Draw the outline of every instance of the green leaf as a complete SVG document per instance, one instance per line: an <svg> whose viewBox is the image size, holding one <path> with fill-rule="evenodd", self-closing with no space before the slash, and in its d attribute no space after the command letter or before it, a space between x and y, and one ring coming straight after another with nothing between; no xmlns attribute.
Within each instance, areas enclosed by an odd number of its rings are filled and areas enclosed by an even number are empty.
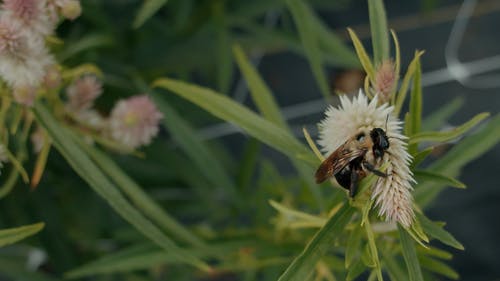
<svg viewBox="0 0 500 281"><path fill-rule="evenodd" d="M162 7L167 3L167 0L145 0L141 7L140 7L138 12L134 20L133 24L133 28L137 29L138 28L140 27L151 17Z"/></svg>
<svg viewBox="0 0 500 281"><path fill-rule="evenodd" d="M447 277L451 279L455 280L459 279L459 274L454 270L450 267L444 263L438 260L429 257L421 256L419 258L420 263L422 267L430 271Z"/></svg>
<svg viewBox="0 0 500 281"><path fill-rule="evenodd" d="M141 211L166 231L180 240L199 247L204 247L207 245L177 221L169 214L157 203L113 161L98 149L84 144L80 143L80 147L85 150L95 163L130 199Z"/></svg>
<svg viewBox="0 0 500 281"><path fill-rule="evenodd" d="M386 15L384 5L382 0L368 0L369 16L372 41L374 56L374 62L376 66L389 58L389 39L387 23Z"/></svg>
<svg viewBox="0 0 500 281"><path fill-rule="evenodd" d="M420 266L415 249L415 245L412 239L405 229L398 224L398 228L402 249L403 255L409 275L409 281L423 281L423 278Z"/></svg>
<svg viewBox="0 0 500 281"><path fill-rule="evenodd" d="M456 175L461 168L468 163L488 151L500 141L500 134L497 133L500 131L500 115L495 115L485 126L480 128L478 132L467 137L455 146L443 157L439 159L429 167L429 170L445 175ZM419 206L424 207L432 202L443 188L442 185L431 183L426 183L417 187L414 192L415 199Z"/></svg>
<svg viewBox="0 0 500 281"><path fill-rule="evenodd" d="M448 102L437 110L425 118L422 123L422 131L430 131L435 130L439 128L454 114L462 107L465 101L463 97L458 97L449 102Z"/></svg>
<svg viewBox="0 0 500 281"><path fill-rule="evenodd" d="M490 114L485 112L478 114L470 120L460 126L448 131L440 132L422 132L411 136L409 140L409 144L415 144L426 141L440 142L444 142L452 140L464 134L490 115Z"/></svg>
<svg viewBox="0 0 500 281"><path fill-rule="evenodd" d="M169 103L155 92L151 92L152 97L159 109L166 117L162 119L162 123L170 132L172 137L175 141L182 149L201 173L210 183L211 187L222 187L229 195L228 202L232 202L237 206L240 201L238 191L232 179L218 157L212 151L199 137L191 126L178 113Z"/></svg>
<svg viewBox="0 0 500 281"><path fill-rule="evenodd" d="M352 265L349 269L346 277L346 281L351 281L355 279L364 272L367 268L367 266L360 260L357 261L357 262Z"/></svg>
<svg viewBox="0 0 500 281"><path fill-rule="evenodd" d="M354 46L358 57L368 77L371 81L373 81L375 76L375 69L368 55L361 42L354 31L348 27L347 31L348 29L349 34Z"/></svg>
<svg viewBox="0 0 500 281"><path fill-rule="evenodd" d="M262 114L264 118L282 128L286 128L288 127L279 109L279 107L271 91L256 70L250 63L248 59L239 45L233 45L233 52L240 70L245 78L245 80L248 85L253 100Z"/></svg>
<svg viewBox="0 0 500 281"><path fill-rule="evenodd" d="M259 116L247 108L232 100L209 89L166 78L155 80L153 86L160 87L169 90L178 95L198 105L215 116L224 120L235 124L239 126L249 134L292 158L299 158L313 165L319 165L318 159L301 143L291 135L284 130Z"/></svg>
<svg viewBox="0 0 500 281"><path fill-rule="evenodd" d="M334 240L338 237L350 220L355 211L349 204L345 204L335 215L330 218L326 224L318 231L299 256L295 258L293 262L289 266L284 273L280 276L279 281L288 281L292 280L297 281L301 281L306 280L314 270L316 264L323 255L332 248Z"/></svg>
<svg viewBox="0 0 500 281"><path fill-rule="evenodd" d="M216 27L216 39L215 54L217 63L216 67L217 71L217 80L218 90L222 93L228 94L231 83L233 72L233 63L231 53L231 35L229 31L229 27L227 25L227 20L224 1L215 1L212 6L213 10L213 16Z"/></svg>
<svg viewBox="0 0 500 281"><path fill-rule="evenodd" d="M301 0L286 0L287 5L291 13L298 30L308 60L321 92L326 99L330 98L330 93L328 81L323 66L322 58L321 54L318 42L319 42L316 27L313 19L315 16L309 6Z"/></svg>
<svg viewBox="0 0 500 281"><path fill-rule="evenodd" d="M176 245L171 239L163 234L152 222L147 219L132 205L128 202L118 189L87 154L82 149L78 144L77 137L72 134L68 129L60 125L54 117L49 112L45 105L38 101L34 107L34 112L38 122L44 127L51 138L55 147L62 155L78 175L82 177L96 193L106 200L115 211L124 219L137 229L141 233L152 241L184 262L191 264L203 270L209 270L209 266L197 258L187 253Z"/></svg>
<svg viewBox="0 0 500 281"><path fill-rule="evenodd" d="M431 182L437 183L448 186L459 188L466 188L465 184L451 177L426 170L418 170L414 171L415 176L418 183L423 183L428 181Z"/></svg>
<svg viewBox="0 0 500 281"><path fill-rule="evenodd" d="M420 59L416 59L415 70L413 80L413 85L410 97L409 122L404 124L409 127L408 131L410 135L414 135L419 132L420 132L421 128L422 106L422 95L421 74L421 70ZM417 144L409 144L408 150L411 155L415 154L417 150Z"/></svg>
<svg viewBox="0 0 500 281"><path fill-rule="evenodd" d="M375 237L370 223L368 218L365 222L365 229L367 237L369 250L370 251L370 255L375 266L375 270L376 272L377 278L379 281L383 281L381 266L380 262L376 245Z"/></svg>
<svg viewBox="0 0 500 281"><path fill-rule="evenodd" d="M424 255L434 257L445 260L451 260L453 256L452 254L448 252L438 248L428 247L430 248L419 248L417 249L417 253L420 255Z"/></svg>
<svg viewBox="0 0 500 281"><path fill-rule="evenodd" d="M95 275L103 274L122 273L140 270L149 269L166 264L171 265L179 264L179 259L174 255L156 248L154 245L140 245L127 248L104 256L96 260L68 271L64 274L66 278L80 278ZM198 258L209 258L215 252L219 255L227 255L241 247L246 246L239 243L219 243L205 249L197 248L186 250L192 255Z"/></svg>
<svg viewBox="0 0 500 281"><path fill-rule="evenodd" d="M292 209L277 202L273 200L269 200L270 205L280 213L289 219L296 219L301 220L306 222L310 222L314 225L319 225L321 226L325 224L327 220L326 219L322 217L316 216L300 211Z"/></svg>
<svg viewBox="0 0 500 281"><path fill-rule="evenodd" d="M349 237L347 244L345 256L345 265L346 269L350 268L354 260L359 254L361 246L363 230L363 228L358 225L356 225L356 226L352 231Z"/></svg>
<svg viewBox="0 0 500 281"><path fill-rule="evenodd" d="M405 74L399 90L396 97L395 106L394 112L395 116L399 116L399 114L403 105L407 92L410 81L414 74L417 68L417 65L420 59L424 52L422 51L418 51L418 49L415 53L413 60L411 61L406 73Z"/></svg>
<svg viewBox="0 0 500 281"><path fill-rule="evenodd" d="M0 230L0 247L4 247L4 246L12 244L25 238L33 235L37 233L43 229L45 225L44 223L38 223L19 227Z"/></svg>
<svg viewBox="0 0 500 281"><path fill-rule="evenodd" d="M418 152L414 155L412 163L411 162L412 167L415 167L419 165L425 158L433 152L434 148L435 147L430 147Z"/></svg>
<svg viewBox="0 0 500 281"><path fill-rule="evenodd" d="M391 256L387 254L384 253L383 259L387 273L388 273L391 280L394 281L407 280L409 279L403 267L404 265L401 264Z"/></svg>
<svg viewBox="0 0 500 281"><path fill-rule="evenodd" d="M445 244L460 250L464 250L463 245L459 242L448 232L440 225L432 221L423 214L417 213L417 217L421 223L423 230L430 236L440 241Z"/></svg>
<svg viewBox="0 0 500 281"><path fill-rule="evenodd" d="M70 44L65 44L66 48L57 54L58 61L61 62L65 61L65 60L75 56L81 52L91 49L109 46L113 45L113 39L111 36L104 34L89 34L89 35L82 37L77 41Z"/></svg>

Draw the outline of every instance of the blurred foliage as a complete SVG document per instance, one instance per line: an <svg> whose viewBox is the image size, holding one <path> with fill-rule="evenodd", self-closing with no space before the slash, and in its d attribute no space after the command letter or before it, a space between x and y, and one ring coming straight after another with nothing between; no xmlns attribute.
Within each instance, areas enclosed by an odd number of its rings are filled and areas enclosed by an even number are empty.
<svg viewBox="0 0 500 281"><path fill-rule="evenodd" d="M358 43L355 49L362 59L320 20L316 11L345 9L349 1L258 0L254 1L234 0L106 1L88 0L82 2L84 13L77 21L64 23L57 33L65 43L52 45L59 61L71 71L84 64L96 65L104 75L105 93L98 101L98 108L108 108L117 98L143 92L150 93L165 117L161 137L143 151L143 156L108 154L83 142L74 132L60 125L43 102L34 107L36 119L47 129L56 149L51 151L45 172L37 189L30 192L24 182L9 185L9 175L19 176L14 167L3 168L2 180L5 188L0 203L0 227L4 228L44 221L45 229L25 242L0 249L0 275L13 280L58 280L65 278L88 280L267 280L319 280L358 279L422 280L435 273L455 279L458 275L442 261L451 259L451 254L426 243L416 244L414 240L436 239L451 247L464 248L439 224L419 213L420 229L389 228L366 209L361 212L350 205L343 190L313 184L313 172L320 160L292 134L272 93L250 61L253 54L293 52L306 58L322 92L328 99L330 92L325 75L326 67L361 68L373 63ZM424 208L447 186L464 187L456 178L465 164L484 153L499 141L500 117L494 117L484 126L455 146L443 157L429 164L423 161L433 148L417 146L422 141L433 145L460 137L485 118L486 114L478 115L465 124L447 132L428 132L439 127L461 106L460 99L421 121L420 53L416 53L394 101L399 112L410 88L410 114L406 115L407 130L420 177L414 193L417 203ZM217 119L233 123L245 132L243 153L233 153L223 142L201 140L196 129ZM389 34L381 1L369 1L374 48L375 65L389 56ZM246 81L258 113L230 98L239 70ZM296 172L285 176L271 159L262 143L287 155ZM0 242L19 240L41 229L18 228L0 231ZM27 171L33 171L34 159L23 159ZM362 183L366 188L375 177L369 177ZM19 155L28 158L28 153L20 150ZM5 232L16 236L4 238Z"/></svg>

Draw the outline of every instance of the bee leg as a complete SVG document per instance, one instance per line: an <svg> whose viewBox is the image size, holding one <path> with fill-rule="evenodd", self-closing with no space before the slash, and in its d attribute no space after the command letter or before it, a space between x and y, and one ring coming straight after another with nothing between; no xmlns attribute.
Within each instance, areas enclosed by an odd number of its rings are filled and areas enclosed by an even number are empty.
<svg viewBox="0 0 500 281"><path fill-rule="evenodd" d="M386 177L389 175L385 173L376 169L373 165L367 162L364 162L363 165L367 170L371 172L380 177Z"/></svg>
<svg viewBox="0 0 500 281"><path fill-rule="evenodd" d="M352 199L353 198L357 190L359 181L359 177L357 172L353 170L351 172L350 178L349 195Z"/></svg>

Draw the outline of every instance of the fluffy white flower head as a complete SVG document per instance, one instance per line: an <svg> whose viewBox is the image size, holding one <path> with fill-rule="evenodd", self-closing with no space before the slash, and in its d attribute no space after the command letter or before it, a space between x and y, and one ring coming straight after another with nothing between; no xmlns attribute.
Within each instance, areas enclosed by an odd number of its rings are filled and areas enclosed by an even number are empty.
<svg viewBox="0 0 500 281"><path fill-rule="evenodd" d="M323 152L329 155L348 140L360 132L377 128L381 128L386 131L390 145L383 158L374 164L378 168L387 162L386 177L379 177L372 189L372 196L379 210L379 215L384 217L389 221L398 222L407 228L412 224L414 217L411 192L412 188L413 176L409 168L411 157L407 151L406 144L403 140L407 138L401 134L401 123L392 113L394 108L386 103L379 106L377 95L370 102L360 89L359 95L351 100L346 96L340 96L341 106L337 108L331 106L325 111L326 117L319 125L320 134L318 143L321 145Z"/></svg>
<svg viewBox="0 0 500 281"><path fill-rule="evenodd" d="M146 145L150 143L153 137L157 135L159 128L159 122L163 117L162 113L158 111L155 105L147 95L138 95L127 99L118 101L111 113L109 123L112 138L132 148L138 147L142 145Z"/></svg>
<svg viewBox="0 0 500 281"><path fill-rule="evenodd" d="M45 68L49 65L53 64L53 59L46 48L43 42L24 30L17 24L0 15L0 76L13 88L24 86L31 86L36 87L44 77L45 72Z"/></svg>

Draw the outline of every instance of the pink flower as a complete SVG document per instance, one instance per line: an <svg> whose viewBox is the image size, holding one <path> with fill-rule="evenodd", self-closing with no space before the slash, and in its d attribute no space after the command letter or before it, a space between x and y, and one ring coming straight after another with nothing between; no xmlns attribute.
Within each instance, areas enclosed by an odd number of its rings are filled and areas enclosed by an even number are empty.
<svg viewBox="0 0 500 281"><path fill-rule="evenodd" d="M45 74L45 68L53 63L53 59L46 48L43 41L38 37L34 36L29 32L21 28L19 24L10 20L2 14L0 17L0 77L7 82L10 87L15 88L28 85L35 87L41 82Z"/></svg>
<svg viewBox="0 0 500 281"><path fill-rule="evenodd" d="M390 60L386 60L379 66L375 75L375 80L373 86L376 94L380 96L382 104L390 100L390 95L392 91L396 85L397 75L395 71L394 63Z"/></svg>
<svg viewBox="0 0 500 281"><path fill-rule="evenodd" d="M102 94L102 85L100 81L94 76L90 75L86 75L76 80L67 88L66 93L68 97L68 106L69 110L74 110L79 111L86 110L92 107L95 100L98 97Z"/></svg>
<svg viewBox="0 0 500 281"><path fill-rule="evenodd" d="M3 6L4 14L11 22L17 22L24 28L37 35L47 35L53 33L55 26L55 22L51 20L47 12L45 0L4 0Z"/></svg>
<svg viewBox="0 0 500 281"><path fill-rule="evenodd" d="M122 143L127 146L134 148L138 147L142 145L146 145L150 143L152 138L157 135L159 128L159 122L163 117L154 104L147 95L139 95L123 100L118 101L111 113L109 123L111 135L113 139Z"/></svg>

